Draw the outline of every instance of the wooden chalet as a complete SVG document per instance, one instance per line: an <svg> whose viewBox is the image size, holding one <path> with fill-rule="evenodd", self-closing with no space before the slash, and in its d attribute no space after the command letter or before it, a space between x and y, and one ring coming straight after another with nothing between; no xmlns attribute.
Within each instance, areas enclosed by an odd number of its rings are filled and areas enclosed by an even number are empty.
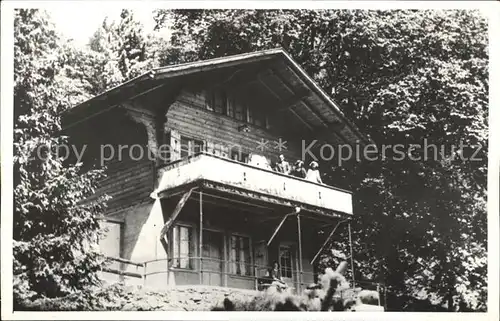
<svg viewBox="0 0 500 321"><path fill-rule="evenodd" d="M276 172L272 168L281 153L291 165L302 156L303 147L315 140L320 144L365 144L369 142L343 114L337 105L283 49L274 49L158 68L126 82L71 109L64 117L63 127L75 144L86 145L83 163L87 166L105 164L108 177L102 181L96 196L106 193L111 196L104 222L108 232L101 243L104 254L115 259L105 274L107 280L122 280L159 287L197 284L250 289L258 289L258 282L273 262L279 262L282 276L289 286L299 290L315 280L315 257L327 237L318 237L318 230L328 228L328 232L342 222L348 222L353 214L352 195L350 191Z"/></svg>

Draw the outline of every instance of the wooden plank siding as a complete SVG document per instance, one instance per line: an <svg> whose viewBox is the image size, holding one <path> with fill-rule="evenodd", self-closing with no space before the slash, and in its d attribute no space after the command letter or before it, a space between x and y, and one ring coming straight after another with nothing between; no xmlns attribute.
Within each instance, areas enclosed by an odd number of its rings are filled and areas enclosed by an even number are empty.
<svg viewBox="0 0 500 321"><path fill-rule="evenodd" d="M147 157L148 147L148 137L144 125L135 122L123 112L116 110L105 115L99 119L92 119L87 126L80 130L84 130L96 138L84 142L88 147L83 161L89 169L94 166L98 168L104 165L106 177L98 183L98 188L92 199L105 194L112 198L108 201L107 214L115 213L121 209L130 207L146 201L152 201L149 195L154 188L155 180L155 169L153 161ZM144 152L144 157L139 158L139 146ZM131 146L137 146L132 149L131 154Z"/></svg>
<svg viewBox="0 0 500 321"><path fill-rule="evenodd" d="M254 153L266 156L274 163L277 160L280 153L284 154L287 159L291 162L300 158L301 153L299 144L277 134L273 133L266 129L234 119L228 116L216 113L205 109L205 101L203 96L184 90L180 95L176 102L171 105L167 115L166 131L174 130L187 137L206 141L217 144L222 144L229 146L241 147L241 151L245 153ZM280 138L286 142L287 149L280 151L277 147ZM245 124L250 128L249 132L245 132L239 131L238 127ZM268 141L267 148L262 151L259 148L259 142Z"/></svg>
<svg viewBox="0 0 500 321"><path fill-rule="evenodd" d="M106 194L112 197L108 204L108 212L112 212L121 208L125 208L150 199L149 196L154 187L155 179L153 162L146 159L141 161L128 160L116 161L108 165L106 172L107 176L100 184L99 193Z"/></svg>

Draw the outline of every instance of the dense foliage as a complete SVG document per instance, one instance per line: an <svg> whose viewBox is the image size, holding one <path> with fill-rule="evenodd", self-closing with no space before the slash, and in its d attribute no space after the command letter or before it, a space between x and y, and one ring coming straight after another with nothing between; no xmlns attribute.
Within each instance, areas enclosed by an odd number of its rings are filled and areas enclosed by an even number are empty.
<svg viewBox="0 0 500 321"><path fill-rule="evenodd" d="M93 78L95 85L94 90L98 93L115 86L125 81L135 77L158 65L158 60L157 56L160 51L157 47L164 45L161 38L146 33L143 29L141 23L135 20L132 11L124 9L121 12L119 19L110 21L104 20L101 27L94 33L89 42L89 48L91 53L102 58L96 64L102 72L98 77ZM84 69L87 66L81 65Z"/></svg>
<svg viewBox="0 0 500 321"><path fill-rule="evenodd" d="M45 13L38 10L18 9L15 14L14 68L15 72L14 105L15 114L14 129L14 211L13 215L14 295L16 300L39 295L52 297L59 296L98 282L95 272L100 268L101 260L95 248L99 234L99 224L96 218L102 210L103 202L84 203L85 198L94 192L96 180L102 175L99 171L80 172L80 164L65 163L66 154L56 152L63 146L67 146L67 138L58 134L60 129L60 113L70 104L65 86L67 79L61 72L64 67L58 39L54 28L49 22Z"/></svg>
<svg viewBox="0 0 500 321"><path fill-rule="evenodd" d="M352 223L356 278L385 282L388 290L388 308L392 310L407 309L410 299L427 299L452 311L464 306L478 310L486 310L487 266L486 186L488 131L488 64L486 19L477 12L468 10L396 10L380 11L358 10L190 10L156 11L157 31L148 35L129 10L123 10L120 17L111 22L105 21L91 38L87 48L77 48L68 42L60 46L54 32L37 12L19 11L16 20L16 113L22 114L16 124L16 164L21 168L16 187L16 261L34 262L35 271L44 265L30 255L32 248L45 249L38 244L55 243L46 235L60 235L51 227L37 227L47 221L39 214L68 216L68 225L81 232L71 236L85 238L91 235L95 225L87 210L76 206L74 202L90 190L90 181L74 176L77 170L63 168L57 160L49 160L50 166L24 161L40 142L53 140L51 133L57 131L56 113L69 98L71 104L101 92L152 67L271 48L282 47L339 103L345 115L356 123L380 147L400 144L405 147L404 159L388 150L385 158L357 163L347 170L334 164L321 164L328 182L349 176L348 187L355 191L356 220ZM341 231L333 247L348 254L345 232ZM406 149L411 144L424 145L424 140L437 146L437 150L420 148ZM336 264L332 255L324 255L321 264L331 266ZM62 194L60 203L45 201L56 191ZM64 190L57 189L61 176L68 181ZM28 242L27 235L40 235L41 241ZM168 42L161 36L166 33L172 34ZM83 180L88 188L76 188ZM28 234L34 229L43 233ZM86 224L89 229L79 229Z"/></svg>

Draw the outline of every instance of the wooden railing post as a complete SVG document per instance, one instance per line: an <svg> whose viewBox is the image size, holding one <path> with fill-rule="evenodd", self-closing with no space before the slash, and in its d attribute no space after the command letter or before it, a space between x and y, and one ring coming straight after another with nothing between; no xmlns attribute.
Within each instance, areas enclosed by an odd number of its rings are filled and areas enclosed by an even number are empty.
<svg viewBox="0 0 500 321"><path fill-rule="evenodd" d="M255 290L258 290L258 282L257 267L255 263L253 264L253 268L254 282Z"/></svg>
<svg viewBox="0 0 500 321"><path fill-rule="evenodd" d="M348 234L349 240L350 254L351 268L352 274L353 288L357 287L356 286L355 277L354 263L353 254L352 242L351 229L351 225L352 224L348 223Z"/></svg>
<svg viewBox="0 0 500 321"><path fill-rule="evenodd" d="M199 281L201 286L203 283L203 261L202 257L203 253L203 204L202 206L203 199L202 194L203 196L203 193L200 189L199 198L199 259L200 257L199 266L200 270L199 271Z"/></svg>
<svg viewBox="0 0 500 321"><path fill-rule="evenodd" d="M303 273L302 262L302 245L301 228L301 224L300 215L301 214L297 213L297 222L298 236L299 264L298 263L299 271L298 289L299 294L302 288L302 282L303 278L302 273Z"/></svg>

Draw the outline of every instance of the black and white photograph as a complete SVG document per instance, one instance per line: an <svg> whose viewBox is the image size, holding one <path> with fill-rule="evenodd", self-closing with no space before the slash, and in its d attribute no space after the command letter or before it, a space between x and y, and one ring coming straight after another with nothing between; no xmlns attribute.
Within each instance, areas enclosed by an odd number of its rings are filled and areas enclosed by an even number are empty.
<svg viewBox="0 0 500 321"><path fill-rule="evenodd" d="M249 7L223 2L208 4L184 2L39 2L8 1L2 4L2 172L2 320L59 318L57 312L69 313L64 319L107 318L108 314L85 314L90 311L111 312L118 318L129 318L119 312L156 311L162 320L194 313L203 320L235 318L228 311L246 312L237 320L261 318L249 312L316 312L314 318L334 320L398 319L425 311L426 318L499 320L498 283L499 114L490 102L500 87L492 68L492 11L500 18L498 2L468 2L434 8L416 1L401 7L362 2L280 1L269 7L256 0ZM303 313L292 317L301 321Z"/></svg>

